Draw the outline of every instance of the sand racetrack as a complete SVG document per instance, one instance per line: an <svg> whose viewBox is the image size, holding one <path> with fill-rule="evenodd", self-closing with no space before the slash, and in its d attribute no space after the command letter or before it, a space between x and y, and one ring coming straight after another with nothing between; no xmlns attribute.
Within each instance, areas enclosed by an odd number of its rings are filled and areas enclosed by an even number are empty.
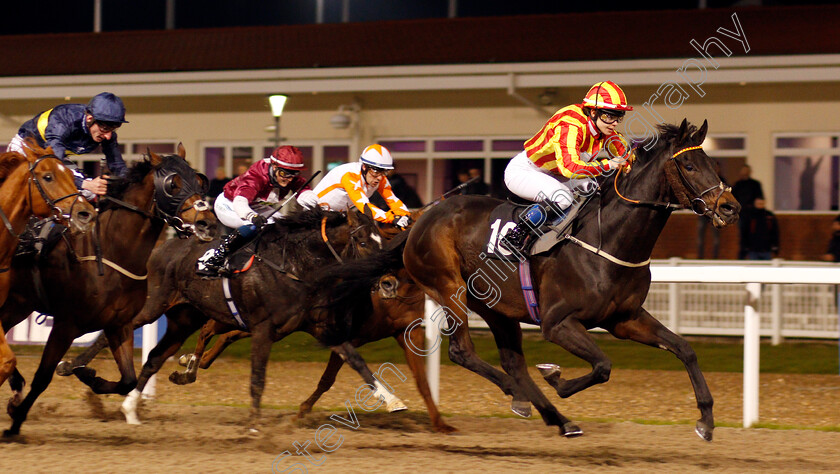
<svg viewBox="0 0 840 474"><path fill-rule="evenodd" d="M706 443L693 433L693 422L698 416L688 378L684 372L616 370L609 382L562 401L539 379L555 406L582 426L586 435L571 440L558 437L556 428L545 427L536 414L530 419L507 416L509 401L495 386L461 368L443 366L441 404L447 422L460 430L452 436L431 433L425 409L406 366L396 364L409 378L393 386L411 410L390 415L381 409L368 414L356 407L359 429L351 429L329 418L331 414L348 415L343 406L362 382L354 372L343 370L335 387L317 404L315 412L302 420L295 419L296 405L312 391L325 364L280 362L270 364L259 433L248 432L248 361L220 359L210 371L201 371L196 384L177 387L164 378L179 366L169 361L157 380L157 398L142 407L143 426L126 426L119 411L120 396L94 396L78 381L57 376L32 410L19 438L0 441L1 464L5 472L267 472L304 467L310 472L569 472L614 471L629 472L754 471L840 471L840 433L805 429L742 429L740 374L706 373L714 397L717 427L714 442ZM761 378L761 422L814 428L840 425L840 377L828 375L766 375ZM337 428L326 444L338 445L331 453L323 453L314 443L317 429L328 423ZM278 454L306 443L316 465L297 455L278 460ZM111 379L117 374L112 361L98 359L92 366ZM38 360L25 356L18 365L31 378ZM10 419L0 415L0 426L7 427ZM570 369L568 375L580 375L582 369Z"/></svg>

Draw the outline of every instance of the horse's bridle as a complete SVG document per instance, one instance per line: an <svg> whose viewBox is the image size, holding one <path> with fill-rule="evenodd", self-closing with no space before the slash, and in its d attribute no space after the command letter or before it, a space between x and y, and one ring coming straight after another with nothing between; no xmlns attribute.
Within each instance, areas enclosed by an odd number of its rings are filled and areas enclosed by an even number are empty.
<svg viewBox="0 0 840 474"><path fill-rule="evenodd" d="M732 190L721 181L716 185L698 193L695 188L686 178L676 159L682 153L695 150L703 150L701 145L683 148L673 154L665 164L665 171L669 184L674 191L681 204L677 204L667 201L643 201L626 198L618 191L617 184L619 173L614 181L614 187L617 194L620 198L633 204L660 207L667 209L691 209L695 214L708 217L714 220L722 221L718 213L708 206L702 197L716 189L719 190L714 201L716 206L723 194ZM695 195L691 199L689 195Z"/></svg>
<svg viewBox="0 0 840 474"><path fill-rule="evenodd" d="M29 206L32 207L33 200L32 197L32 185L33 183L44 201L45 201L56 217L62 217L63 213L57 204L65 199L78 197L80 192L71 193L53 200L44 189L38 177L35 173L36 168L40 162L46 159L53 159L58 160L63 166L63 162L56 156L52 154L39 156L29 167L29 172L27 196ZM6 228L14 237L19 238L20 234L16 233L4 212L0 208L0 216ZM70 216L72 216L72 208L75 204L75 201L71 206Z"/></svg>
<svg viewBox="0 0 840 474"><path fill-rule="evenodd" d="M165 161L155 168L155 185L154 200L157 213L166 223L172 227L180 238L187 238L195 232L195 222L189 223L184 222L179 215L193 208L197 213L211 209L209 205L204 199L195 200L189 207L183 208L186 201L194 195L203 196L207 193L208 179L203 175L196 172L183 163L169 161L170 166L164 166ZM174 190L176 176L181 176L182 184L180 189L176 194ZM188 180L184 173L178 172L188 170L194 174L196 179Z"/></svg>

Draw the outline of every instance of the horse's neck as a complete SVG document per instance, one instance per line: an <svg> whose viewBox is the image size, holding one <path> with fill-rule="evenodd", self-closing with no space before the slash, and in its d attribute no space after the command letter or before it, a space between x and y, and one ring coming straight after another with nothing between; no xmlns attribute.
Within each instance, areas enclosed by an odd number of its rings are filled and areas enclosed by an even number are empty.
<svg viewBox="0 0 840 474"><path fill-rule="evenodd" d="M121 206L116 205L100 216L100 223L102 231L101 237L103 248L109 248L119 256L124 252L128 252L149 256L164 226L163 221ZM124 201L149 214L153 213L153 186L145 183L143 187L126 192Z"/></svg>
<svg viewBox="0 0 840 474"><path fill-rule="evenodd" d="M600 240L603 250L625 261L640 262L650 258L654 247L671 213L663 207L632 204L616 194L613 181L608 180L609 188L603 191L604 205L596 199L594 205L601 206L600 218L594 214L599 212L594 206L585 229L587 242L597 246ZM628 174L617 175L619 192L628 199L653 202L667 202L667 196L662 183L663 165L659 163L649 163L636 169Z"/></svg>
<svg viewBox="0 0 840 474"><path fill-rule="evenodd" d="M0 187L0 205L15 233L21 233L28 219L32 214L31 203L27 203L27 191L25 186L28 174L19 170L26 169L26 165L21 165L18 170L10 174ZM6 227L5 223L0 223L0 267L7 268L13 255L19 238L10 232Z"/></svg>

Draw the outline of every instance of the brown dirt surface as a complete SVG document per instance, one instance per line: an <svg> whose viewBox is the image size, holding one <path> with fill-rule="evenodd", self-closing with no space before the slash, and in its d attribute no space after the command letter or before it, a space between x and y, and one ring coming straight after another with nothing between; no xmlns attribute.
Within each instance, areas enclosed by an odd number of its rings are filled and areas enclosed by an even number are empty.
<svg viewBox="0 0 840 474"><path fill-rule="evenodd" d="M738 472L821 471L840 472L840 377L833 375L793 375L761 374L760 422L795 427L795 429L742 428L742 379L739 373L705 373L715 400L716 428L714 442L706 443L692 432L698 413L687 374L675 371L614 370L610 381L562 401L533 371L532 375L561 412L579 423L586 435L569 440L558 436L557 428L544 426L536 413L529 420L511 416L508 397L487 381L459 367L442 366L440 406L447 422L460 430L450 436L431 432L424 404L405 365L396 365L408 377L407 381L389 380L410 411L389 414L382 410L366 413L353 403L353 393L363 382L353 371L343 369L334 388L323 397L312 414L299 421L295 416L297 404L310 395L325 365L318 363L272 362L270 366L258 433L248 430L249 362L222 358L208 371L200 371L197 383L178 387L167 380L168 373L182 368L169 361L158 377L156 398L141 407L142 426L127 426L118 410L122 396L94 396L77 380L58 376L34 406L19 438L0 441L1 465L6 472L268 472L304 466L308 472L531 472L568 471L675 472L718 471ZM328 443L342 443L328 454L314 444L318 428L329 424L337 429ZM349 400L358 419L359 429L348 428L329 416L348 416L344 403ZM113 361L99 359L91 365L111 380L117 376ZM277 461L279 455L307 442L314 464L298 454ZM30 377L38 363L35 357L22 357L18 364L25 376ZM563 371L566 378L584 374L582 368ZM0 415L0 427L8 427L8 415Z"/></svg>

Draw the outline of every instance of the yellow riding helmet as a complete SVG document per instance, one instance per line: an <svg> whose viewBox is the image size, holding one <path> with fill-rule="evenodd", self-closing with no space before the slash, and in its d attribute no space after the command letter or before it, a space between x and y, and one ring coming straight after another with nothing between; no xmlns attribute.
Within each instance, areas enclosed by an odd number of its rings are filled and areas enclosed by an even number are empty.
<svg viewBox="0 0 840 474"><path fill-rule="evenodd" d="M611 81L604 81L593 85L583 100L582 106L598 109L603 109L621 111L632 111L633 107L628 105L626 96L621 88L616 84Z"/></svg>

